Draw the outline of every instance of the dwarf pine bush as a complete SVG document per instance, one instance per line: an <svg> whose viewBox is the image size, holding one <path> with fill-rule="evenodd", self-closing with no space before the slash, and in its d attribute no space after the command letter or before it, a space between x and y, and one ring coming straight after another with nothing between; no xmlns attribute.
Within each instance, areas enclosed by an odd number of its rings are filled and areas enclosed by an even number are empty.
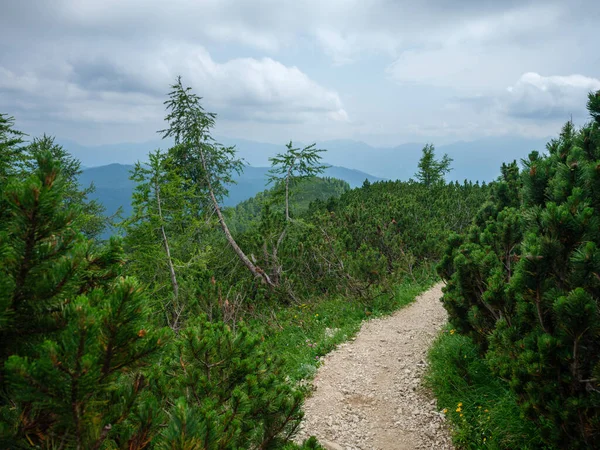
<svg viewBox="0 0 600 450"><path fill-rule="evenodd" d="M519 173L516 163L503 166L501 177L494 187L491 200L483 206L470 229L464 234L451 236L438 272L447 282L443 299L453 327L474 340L496 374L507 381L517 396L523 416L536 423L546 444L560 448L599 448L600 438L600 92L589 95L588 108L593 120L579 130L570 122L565 125L559 137L547 145L548 155L531 152Z"/></svg>
<svg viewBox="0 0 600 450"><path fill-rule="evenodd" d="M114 238L102 246L84 237L77 225L80 204L65 201L70 186L63 175L63 165L49 152L38 152L28 161L30 170L5 170L0 178L2 192L0 230L0 448L89 449L135 449L156 448L185 449L320 448L314 438L299 446L290 441L302 418L302 395L286 378L282 362L269 354L261 339L241 325L234 332L221 321L210 322L204 315L187 320L177 332L164 326L154 302L149 302L143 287L135 278L125 276L125 258L120 240ZM7 134L0 126L0 149L18 142L5 139ZM14 161L5 167L14 169Z"/></svg>

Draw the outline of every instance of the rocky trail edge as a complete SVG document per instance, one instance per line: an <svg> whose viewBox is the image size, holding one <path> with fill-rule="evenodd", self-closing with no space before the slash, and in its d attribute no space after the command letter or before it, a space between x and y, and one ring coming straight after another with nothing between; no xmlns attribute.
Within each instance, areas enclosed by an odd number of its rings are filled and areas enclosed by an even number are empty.
<svg viewBox="0 0 600 450"><path fill-rule="evenodd" d="M314 392L305 402L305 417L297 437L299 441L314 434L328 450L372 450L452 449L450 434L443 414L438 411L434 397L421 383L427 366L426 357L428 349L446 322L447 315L440 301L442 284L437 284L416 298L413 303L388 317L375 319L366 322L354 339L343 344L326 356L313 381Z"/></svg>

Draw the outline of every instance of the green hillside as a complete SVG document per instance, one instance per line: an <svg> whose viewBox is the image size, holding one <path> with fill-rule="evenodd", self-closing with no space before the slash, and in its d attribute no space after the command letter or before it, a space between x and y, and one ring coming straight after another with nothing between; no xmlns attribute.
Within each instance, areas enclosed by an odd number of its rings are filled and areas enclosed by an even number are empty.
<svg viewBox="0 0 600 450"><path fill-rule="evenodd" d="M342 179L314 177L300 182L293 188L293 202L291 206L291 212L293 216L299 216L307 211L311 202L328 200L338 198L350 189L350 184ZM273 212L283 213L283 206L280 200L280 194L277 188L273 188L260 192L253 197L243 201L233 207L227 209L226 213L231 223L232 231L242 232L255 225L263 213L267 204Z"/></svg>

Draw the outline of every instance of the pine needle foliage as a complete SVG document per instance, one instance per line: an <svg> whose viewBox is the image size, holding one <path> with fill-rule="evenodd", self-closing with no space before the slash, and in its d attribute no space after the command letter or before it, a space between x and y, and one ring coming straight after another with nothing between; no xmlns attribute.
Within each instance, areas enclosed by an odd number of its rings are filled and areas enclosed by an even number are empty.
<svg viewBox="0 0 600 450"><path fill-rule="evenodd" d="M27 178L10 182L4 194L10 207L10 218L2 224L0 263L0 340L3 344L0 355L1 378L0 423L0 439L5 444L49 448L99 448L106 442L119 439L118 426L130 413L139 392L145 385L143 377L134 370L157 349L158 336L147 326L147 311L135 280L119 277L124 257L119 242L115 239L99 253L73 227L79 209L65 200L69 187L61 172L61 165L49 151L36 154L36 168Z"/></svg>
<svg viewBox="0 0 600 450"><path fill-rule="evenodd" d="M24 159L24 140L25 134L19 131L14 128L14 117L0 113L0 192L4 191L11 176L19 172ZM0 198L0 220L5 220L8 215L7 205L4 198Z"/></svg>
<svg viewBox="0 0 600 450"><path fill-rule="evenodd" d="M246 448L274 449L281 448L297 430L302 416L302 394L285 381L281 361L266 353L259 337L253 334L241 323L234 332L222 322L209 323L205 316L188 321L165 364L168 369L161 374L161 397L174 399L174 406L169 410L170 422L160 436L158 448L188 448L221 449Z"/></svg>
<svg viewBox="0 0 600 450"><path fill-rule="evenodd" d="M548 155L533 152L523 161L520 173L515 163L502 167L502 177L495 186L491 199L480 211L467 233L451 235L446 252L438 271L447 282L443 302L449 313L452 326L475 341L495 373L507 382L517 396L523 417L536 423L546 444L558 448L597 448L600 441L600 240L600 130L598 93L591 93L588 105L593 120L579 130L569 121L559 136L547 145Z"/></svg>
<svg viewBox="0 0 600 450"><path fill-rule="evenodd" d="M430 186L435 184L444 182L444 176L452 170L450 166L453 160L445 153L440 161L435 158L435 147L431 144L427 144L422 150L422 156L418 164L418 170L415 176L417 180L426 186Z"/></svg>
<svg viewBox="0 0 600 450"><path fill-rule="evenodd" d="M115 237L102 246L82 234L83 194L76 191L71 178L79 166L45 137L22 160L16 151L11 166L23 163L18 170L9 170L2 193L6 208L6 218L0 225L0 447L58 449L141 449L152 448L191 449L320 449L314 438L299 446L290 441L302 418L302 393L289 382L282 362L267 351L262 338L238 323L233 330L223 322L200 315L180 315L180 326L168 328L160 317L165 310L147 298L144 287L134 278L128 276L122 241ZM150 215L145 237L171 222L170 232L181 226L179 213L184 214L174 186L184 184L175 172L165 172L158 153L154 170L138 167L140 180L138 217ZM158 183L163 189L165 203L153 197L152 190ZM157 201L165 207L162 219L157 212Z"/></svg>

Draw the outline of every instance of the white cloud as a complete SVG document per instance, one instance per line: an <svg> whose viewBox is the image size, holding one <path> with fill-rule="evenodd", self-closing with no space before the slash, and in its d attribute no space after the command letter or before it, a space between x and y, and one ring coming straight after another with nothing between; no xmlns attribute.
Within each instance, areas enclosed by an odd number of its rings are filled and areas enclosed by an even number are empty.
<svg viewBox="0 0 600 450"><path fill-rule="evenodd" d="M567 76L549 76L545 77L533 72L529 72L522 75L513 88L512 86L506 89L512 93L527 86L533 87L540 91L547 92L551 92L557 89L595 90L600 88L600 80L598 79L576 74Z"/></svg>
<svg viewBox="0 0 600 450"><path fill-rule="evenodd" d="M42 68L35 65L19 70L0 66L0 88L16 98L24 98L52 104L54 117L77 121L137 123L148 120L158 120L163 114L164 95L178 75L182 75L184 83L205 99L205 106L220 115L238 120L260 119L265 121L282 120L296 122L327 120L348 121L347 114L337 93L318 84L295 66L287 66L270 58L235 58L222 63L216 62L202 46L170 42L162 44L159 48L135 49L120 48L117 52L112 48L94 52L93 56L86 55L82 48L72 47L67 59L67 68L48 76Z"/></svg>
<svg viewBox="0 0 600 450"><path fill-rule="evenodd" d="M600 90L600 79L588 77L577 74L565 76L543 76L537 73L530 72L522 75L513 86L508 87L505 108L508 115L519 117L541 119L554 119L567 120L570 114L576 117L585 117L587 112L585 107L588 93L592 91Z"/></svg>
<svg viewBox="0 0 600 450"><path fill-rule="evenodd" d="M215 100L229 108L235 108L237 103L248 104L257 109L264 108L275 113L282 112L337 113L343 110L342 103L338 94L321 86L312 80L295 66L288 67L270 58L255 59L249 58L234 59L222 64L215 63L206 52L198 52L195 57L191 59L190 64L195 70L190 71L192 83L197 80L199 85L206 88L207 96L214 97L209 92L213 91L219 93Z"/></svg>
<svg viewBox="0 0 600 450"><path fill-rule="evenodd" d="M169 85L179 73L204 99L206 108L219 114L218 124L230 134L269 141L273 136L309 140L322 137L383 136L392 144L428 135L471 138L479 134L519 130L526 134L538 127L549 135L555 131L554 123L545 117L537 123L517 117L554 110L563 122L565 111L585 106L581 89L569 88L577 98L567 105L555 87L551 94L530 83L517 81L524 73L553 74L581 74L595 77L600 71L600 60L594 57L599 1L585 0L569 3L558 0L449 1L445 0L300 0L293 2L277 0L106 0L59 0L38 3L26 0L9 2L0 15L0 42L11 43L0 47L0 110L11 112L19 120L37 116L41 131L68 130L70 122L74 133L88 127L103 139L112 132L97 131L102 123L112 123L106 130L116 129L118 123L130 124L115 140L126 139L129 133L148 134L162 127L163 104ZM51 116L64 123L44 121ZM514 93L504 91L511 84Z"/></svg>
<svg viewBox="0 0 600 450"><path fill-rule="evenodd" d="M500 13L467 16L456 22L432 29L429 33L418 33L413 46L402 51L397 59L387 69L388 76L399 83L437 86L465 90L495 89L510 82L522 73L532 70L555 72L575 59L577 53L572 51L573 46L578 40L573 32L569 37L555 31L565 25L565 4L539 3L508 7Z"/></svg>
<svg viewBox="0 0 600 450"><path fill-rule="evenodd" d="M332 29L320 28L315 31L315 37L326 54L331 57L334 65L342 65L355 62L367 52L382 54L391 57L395 57L398 49L403 40L401 36L391 34L385 31L377 30L372 30L365 32L358 32L354 31L345 33Z"/></svg>

